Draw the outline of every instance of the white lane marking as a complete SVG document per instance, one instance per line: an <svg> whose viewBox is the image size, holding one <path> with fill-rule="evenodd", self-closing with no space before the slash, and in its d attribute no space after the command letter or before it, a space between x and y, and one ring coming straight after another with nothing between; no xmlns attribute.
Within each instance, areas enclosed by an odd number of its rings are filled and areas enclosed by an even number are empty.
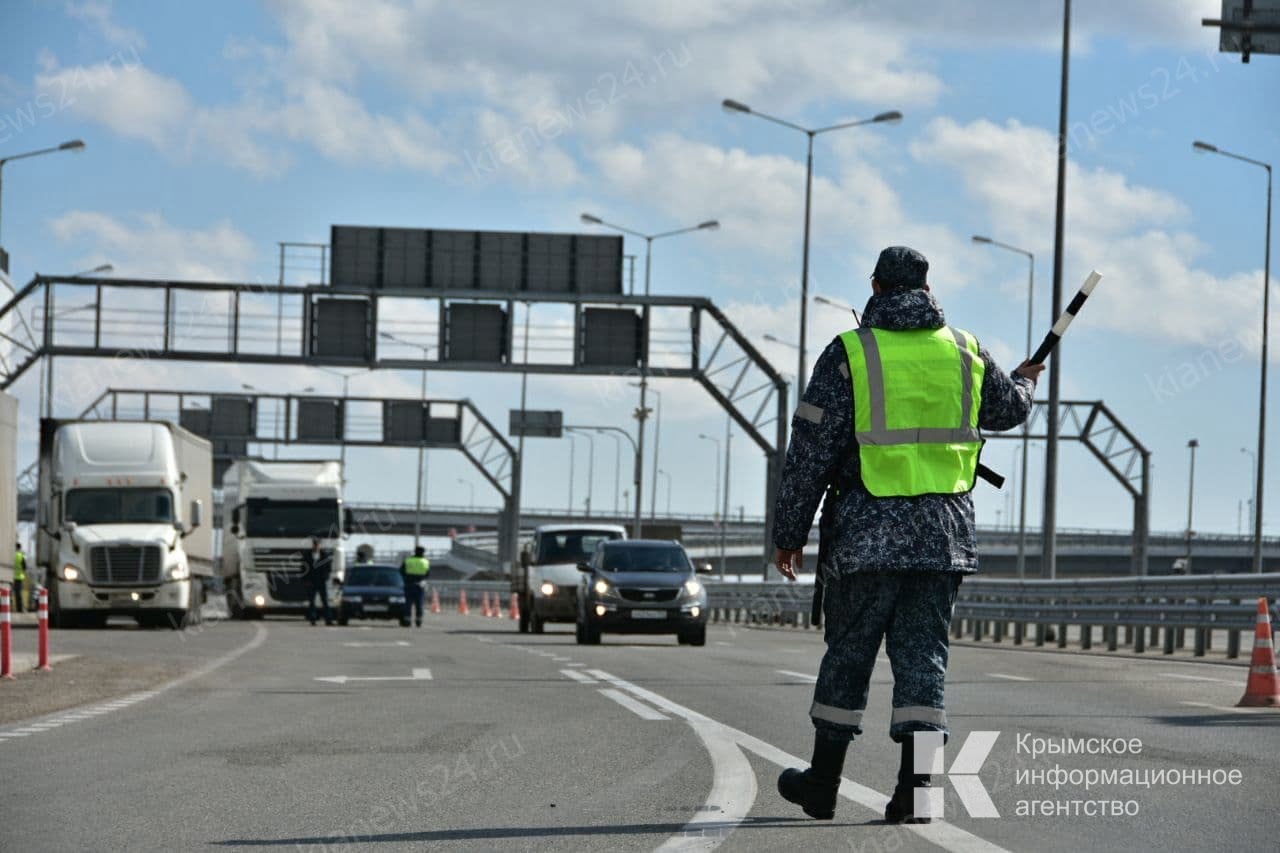
<svg viewBox="0 0 1280 853"><path fill-rule="evenodd" d="M637 697L686 720L718 726L741 747L780 767L804 767L809 763L755 737L721 723L655 693L600 670L589 670L591 675L613 684ZM952 853L1011 853L1004 848L948 823L936 822L931 824L901 824L903 828ZM840 795L869 809L881 816L889 800L889 796L842 777Z"/></svg>
<svg viewBox="0 0 1280 853"><path fill-rule="evenodd" d="M1234 684L1237 682L1222 679L1200 676L1188 675L1177 673L1156 673L1165 677L1204 682L1212 682Z"/></svg>
<svg viewBox="0 0 1280 853"><path fill-rule="evenodd" d="M816 683L817 679L817 676L793 671L783 670L777 670L778 673L794 678L800 679L812 683Z"/></svg>
<svg viewBox="0 0 1280 853"><path fill-rule="evenodd" d="M599 692L643 719L650 720L667 720L669 717L637 701L624 693L614 689L601 689Z"/></svg>
<svg viewBox="0 0 1280 853"><path fill-rule="evenodd" d="M348 642L343 643L343 647L361 648L384 647L408 647L412 645L410 642L401 640L392 642L368 642L364 641Z"/></svg>
<svg viewBox="0 0 1280 853"><path fill-rule="evenodd" d="M578 662L568 663L567 666L572 668L575 667L585 667L586 664Z"/></svg>
<svg viewBox="0 0 1280 853"><path fill-rule="evenodd" d="M987 673L988 676L991 677L1015 681L1025 682L1034 680L1032 678L1020 676L1001 673Z"/></svg>
<svg viewBox="0 0 1280 853"><path fill-rule="evenodd" d="M725 646L732 646L733 644L729 642L723 641L714 641L714 645Z"/></svg>
<svg viewBox="0 0 1280 853"><path fill-rule="evenodd" d="M202 677L214 671L262 645L268 633L263 625L254 625L254 637L244 645L211 661L187 674L155 688L131 694L123 700L115 700L110 703L59 711L57 718L50 715L29 723L23 728L0 731L0 737L20 737L49 730L44 724L56 719L64 719L69 722L78 722L128 707L136 702L152 698L164 692Z"/></svg>
<svg viewBox="0 0 1280 853"><path fill-rule="evenodd" d="M551 659L556 662L567 662L571 660L570 658L562 656L553 655Z"/></svg>
<svg viewBox="0 0 1280 853"><path fill-rule="evenodd" d="M1258 707L1244 707L1222 706L1204 702L1186 701L1178 703L1187 706L1205 708L1224 712L1245 714L1256 713L1275 713L1276 708Z"/></svg>
<svg viewBox="0 0 1280 853"><path fill-rule="evenodd" d="M582 673L572 669L560 670L563 675L578 682L586 684L597 684L598 681Z"/></svg>
<svg viewBox="0 0 1280 853"><path fill-rule="evenodd" d="M414 668L411 676L367 676L363 677L342 675L323 677L315 677L314 680L342 685L348 682L375 682L398 681L412 681L433 680L431 670L427 668Z"/></svg>
<svg viewBox="0 0 1280 853"><path fill-rule="evenodd" d="M718 847L745 818L753 806L757 795L757 782L755 772L737 744L719 725L689 722L691 726L703 742L711 758L713 770L713 784L702 809L693 816L679 835L671 836L655 853L670 853L690 851L710 851Z"/></svg>

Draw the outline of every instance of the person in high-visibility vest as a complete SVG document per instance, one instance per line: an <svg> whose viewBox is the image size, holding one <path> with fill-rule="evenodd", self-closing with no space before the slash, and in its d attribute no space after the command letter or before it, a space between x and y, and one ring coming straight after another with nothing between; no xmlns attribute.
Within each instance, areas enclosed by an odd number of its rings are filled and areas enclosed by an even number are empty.
<svg viewBox="0 0 1280 853"><path fill-rule="evenodd" d="M914 814L914 789L931 785L929 775L914 773L914 732L931 731L947 735L944 690L950 621L961 578L976 571L975 515L971 492L980 473L981 430L1008 430L1024 422L1031 412L1034 386L1044 366L1025 363L1008 375L970 333L949 326L926 281L928 262L918 251L900 245L881 252L872 277L872 294L858 328L837 336L820 355L792 421L792 433L775 505L773 536L777 571L794 580L819 502L824 498L817 566L826 645L809 714L816 730L813 758L809 769L787 769L778 780L779 793L814 818L832 818L848 744L859 735L877 650L885 639L894 677L890 738L902 745L897 784L884 816L891 823L929 820Z"/></svg>
<svg viewBox="0 0 1280 853"><path fill-rule="evenodd" d="M26 557L20 542L16 546L14 561L13 595L15 612L22 614L25 610L25 589L27 577L26 572Z"/></svg>
<svg viewBox="0 0 1280 853"><path fill-rule="evenodd" d="M423 621L425 590L425 582L430 570L430 562L425 556L425 549L418 545L414 550L414 554L405 558L401 566L401 571L404 581L406 617L404 624L406 625L411 612L415 615L416 625L421 628Z"/></svg>

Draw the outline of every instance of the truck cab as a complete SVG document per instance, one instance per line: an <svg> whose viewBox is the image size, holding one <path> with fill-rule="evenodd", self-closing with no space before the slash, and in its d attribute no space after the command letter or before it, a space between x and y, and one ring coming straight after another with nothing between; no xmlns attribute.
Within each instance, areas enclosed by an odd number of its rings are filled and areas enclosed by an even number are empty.
<svg viewBox="0 0 1280 853"><path fill-rule="evenodd" d="M627 539L626 528L619 525L593 524L567 524L563 525L543 525L536 528L532 539L521 552L521 571L518 575L514 590L520 597L520 632L542 633L547 622L577 622L577 599L580 580L578 564L590 560L600 542Z"/></svg>
<svg viewBox="0 0 1280 853"><path fill-rule="evenodd" d="M130 615L143 625L179 628L198 620L205 580L212 575L212 537L203 515L211 500L212 456L210 443L172 424L161 422L45 422L42 426L37 548L37 565L50 594L50 620L56 627L102 626L110 615Z"/></svg>
<svg viewBox="0 0 1280 853"><path fill-rule="evenodd" d="M350 526L342 501L342 470L339 461L284 461L245 459L235 461L223 476L222 572L225 576L229 610L235 618L251 619L270 614L305 614L311 593L303 567L303 554L311 550L311 537L319 537L321 552L330 561L329 600L336 605L345 573L345 537Z"/></svg>

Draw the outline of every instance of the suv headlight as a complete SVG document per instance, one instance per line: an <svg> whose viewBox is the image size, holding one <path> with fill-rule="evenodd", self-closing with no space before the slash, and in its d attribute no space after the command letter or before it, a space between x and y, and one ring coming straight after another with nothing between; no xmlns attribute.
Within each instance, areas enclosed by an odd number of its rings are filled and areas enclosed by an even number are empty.
<svg viewBox="0 0 1280 853"><path fill-rule="evenodd" d="M613 587L609 582L603 579L597 579L593 585L593 589L596 594L602 596L610 596L613 592Z"/></svg>
<svg viewBox="0 0 1280 853"><path fill-rule="evenodd" d="M540 589L541 594L545 596L551 596L555 594L556 590L555 585L549 582L545 582L541 584Z"/></svg>
<svg viewBox="0 0 1280 853"><path fill-rule="evenodd" d="M190 572L187 564L179 562L169 568L167 575L169 580L176 581L186 580L190 578Z"/></svg>
<svg viewBox="0 0 1280 853"><path fill-rule="evenodd" d="M683 589L687 597L694 597L698 596L704 592L704 587L697 579L690 579L684 583Z"/></svg>
<svg viewBox="0 0 1280 853"><path fill-rule="evenodd" d="M70 564L64 564L59 574L63 580L70 582L80 582L82 579L80 570L77 566Z"/></svg>

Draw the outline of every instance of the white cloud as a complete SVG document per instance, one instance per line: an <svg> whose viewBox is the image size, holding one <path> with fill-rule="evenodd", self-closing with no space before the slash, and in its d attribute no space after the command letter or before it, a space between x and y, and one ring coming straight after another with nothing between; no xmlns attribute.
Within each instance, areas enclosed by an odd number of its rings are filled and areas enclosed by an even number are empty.
<svg viewBox="0 0 1280 853"><path fill-rule="evenodd" d="M73 210L51 221L50 230L62 243L75 244L79 263L86 267L111 262L116 276L127 277L196 280L246 280L257 261L257 250L250 238L225 221L200 229L186 229L170 224L160 213L145 213L129 217L116 217L98 212Z"/></svg>
<svg viewBox="0 0 1280 853"><path fill-rule="evenodd" d="M80 2L67 2L66 7L67 15L80 21L96 30L105 41L116 46L130 46L136 49L144 47L146 43L141 34L135 29L119 25L112 18L112 3L108 0L80 0Z"/></svg>

